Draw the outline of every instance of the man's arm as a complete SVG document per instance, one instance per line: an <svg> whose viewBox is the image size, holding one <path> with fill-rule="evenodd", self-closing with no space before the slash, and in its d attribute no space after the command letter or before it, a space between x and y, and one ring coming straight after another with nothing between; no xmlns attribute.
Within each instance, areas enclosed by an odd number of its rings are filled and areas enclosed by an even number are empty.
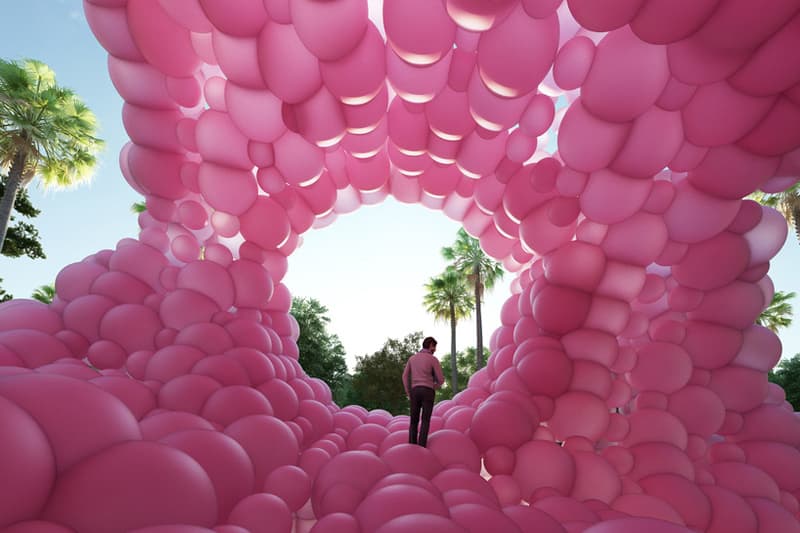
<svg viewBox="0 0 800 533"><path fill-rule="evenodd" d="M409 362L407 362L404 369L402 377L404 387L407 397L410 397L409 381L410 379L410 367Z"/></svg>
<svg viewBox="0 0 800 533"><path fill-rule="evenodd" d="M444 383L444 377L441 365L438 359L434 355L433 360L434 360L433 367L435 379L435 388L441 388Z"/></svg>

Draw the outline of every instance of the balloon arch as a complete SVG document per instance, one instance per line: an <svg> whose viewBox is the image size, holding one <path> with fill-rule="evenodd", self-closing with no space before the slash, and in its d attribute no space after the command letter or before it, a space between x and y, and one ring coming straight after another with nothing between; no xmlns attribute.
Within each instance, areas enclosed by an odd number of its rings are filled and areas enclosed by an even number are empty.
<svg viewBox="0 0 800 533"><path fill-rule="evenodd" d="M800 175L800 4L797 0L494 0L385 0L373 23L366 0L84 0L86 19L108 55L109 76L125 101L121 115L131 140L119 156L123 176L147 201L139 235L60 271L53 305L18 299L0 308L0 531L37 533L192 532L396 533L415 530L562 533L799 532L800 423L779 388L765 378L782 353L778 337L753 322L774 294L768 264L786 239L787 225L778 213L743 197L756 190L783 191ZM456 398L436 405L429 448L407 445L407 418L333 403L329 388L300 368L288 288L280 282L302 233L387 196L439 210L459 223L518 278L491 340L492 359Z"/></svg>

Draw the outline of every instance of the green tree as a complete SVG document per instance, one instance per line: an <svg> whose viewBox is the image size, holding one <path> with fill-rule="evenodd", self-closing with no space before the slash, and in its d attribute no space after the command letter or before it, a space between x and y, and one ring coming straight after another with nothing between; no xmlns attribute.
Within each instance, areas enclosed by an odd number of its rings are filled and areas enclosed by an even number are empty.
<svg viewBox="0 0 800 533"><path fill-rule="evenodd" d="M454 395L459 390L456 357L456 326L458 321L471 315L474 302L465 278L452 268L448 269L438 277L431 278L425 286L426 293L424 297L424 304L428 312L434 315L435 320L450 321L451 341L450 362L451 374L448 380L452 385L451 390Z"/></svg>
<svg viewBox="0 0 800 533"><path fill-rule="evenodd" d="M789 327L793 321L793 309L790 301L797 295L793 292L775 291L771 303L759 316L756 320L756 323L765 327L776 333L781 329Z"/></svg>
<svg viewBox="0 0 800 533"><path fill-rule="evenodd" d="M358 404L359 402L353 386L353 375L347 373L342 376L340 385L336 389L332 391L333 395L333 399L336 404L342 407L353 404Z"/></svg>
<svg viewBox="0 0 800 533"><path fill-rule="evenodd" d="M297 343L299 351L299 362L308 375L322 379L329 385L335 398L338 391L343 385L347 370L344 348L338 336L327 331L327 327L330 322L327 308L314 298L294 298L292 304L291 313L298 322L300 333Z"/></svg>
<svg viewBox="0 0 800 533"><path fill-rule="evenodd" d="M444 258L452 263L452 267L466 278L469 283L474 289L474 296L476 327L476 354L478 358L476 363L478 370L485 365L483 342L481 304L485 290L490 289L503 277L504 271L501 265L487 256L483 251L478 240L469 235L462 227L458 232L456 241L452 246L444 247L441 251Z"/></svg>
<svg viewBox="0 0 800 533"><path fill-rule="evenodd" d="M17 257L26 256L32 259L46 258L40 240L38 231L32 224L18 219L12 214L9 222L15 224L8 226L6 237L2 247L2 255L9 257ZM14 202L14 212L27 218L35 218L42 212L33 206L26 190L21 188ZM5 177L0 182L0 198L5 193Z"/></svg>
<svg viewBox="0 0 800 533"><path fill-rule="evenodd" d="M74 185L89 180L96 165L96 154L102 147L102 141L96 137L96 118L86 105L70 90L57 85L54 72L46 65L36 60L14 61L0 60L0 167L7 170L6 188L0 201L0 244L4 243L17 196L36 176L44 187L60 188Z"/></svg>
<svg viewBox="0 0 800 533"><path fill-rule="evenodd" d="M469 347L465 351L457 353L456 362L457 381L448 380L442 388L437 393L436 399L439 401L452 398L460 391L466 389L469 379L476 371L476 359L474 347ZM452 368L450 358L442 356L441 361L442 368L445 375L452 373ZM485 350L484 355L488 359L489 351ZM458 384L455 388L451 385L454 383Z"/></svg>
<svg viewBox="0 0 800 533"><path fill-rule="evenodd" d="M131 205L130 209L132 213L137 214L143 213L147 210L146 203L143 201L138 201L131 204Z"/></svg>
<svg viewBox="0 0 800 533"><path fill-rule="evenodd" d="M1 287L0 288L0 302L4 302L13 299L13 295L12 295L8 293ZM2 278L0 278L0 282L3 282Z"/></svg>
<svg viewBox="0 0 800 533"><path fill-rule="evenodd" d="M793 186L782 192L776 193L766 193L758 191L750 195L750 198L760 203L777 209L785 218L789 227L793 229L799 242L800 240L800 182L796 182Z"/></svg>
<svg viewBox="0 0 800 533"><path fill-rule="evenodd" d="M419 350L423 336L421 332L414 332L401 339L388 339L380 350L370 355L357 358L357 363L352 382L356 403L370 410L375 409L383 409L395 415L408 414L409 410L409 405L402 381L402 374L408 358Z"/></svg>
<svg viewBox="0 0 800 533"><path fill-rule="evenodd" d="M32 298L46 304L50 304L55 297L56 293L54 284L46 284L41 286L34 290L32 294Z"/></svg>
<svg viewBox="0 0 800 533"><path fill-rule="evenodd" d="M769 372L769 381L777 384L783 388L786 394L786 399L793 407L795 411L800 410L800 354L795 354L791 359L782 359L776 368Z"/></svg>

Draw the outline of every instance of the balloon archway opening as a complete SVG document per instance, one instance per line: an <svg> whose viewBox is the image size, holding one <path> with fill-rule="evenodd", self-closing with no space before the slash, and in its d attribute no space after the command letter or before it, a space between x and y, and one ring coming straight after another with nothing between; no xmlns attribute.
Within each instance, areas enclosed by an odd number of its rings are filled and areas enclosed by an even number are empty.
<svg viewBox="0 0 800 533"><path fill-rule="evenodd" d="M779 338L753 322L775 291L766 272L788 233L780 214L743 197L756 190L780 191L795 183L800 172L800 6L795 0L756 3L710 0L680 4L655 0L601 3L594 0L384 0L381 31L369 18L366 0L84 0L86 19L109 56L109 73L124 102L122 117L131 141L119 156L123 176L147 201L140 234L61 270L52 306L21 299L0 306L0 529L42 532L398 532L437 527L440 531L585 532L800 531L800 423L780 390L765 378L782 353ZM325 383L308 377L297 362L297 325L288 313L291 297L282 279L302 233L390 194L403 202L424 204L458 221L518 278L491 340L492 360L457 398L436 405L429 448L406 445L407 420L384 412L336 406Z"/></svg>

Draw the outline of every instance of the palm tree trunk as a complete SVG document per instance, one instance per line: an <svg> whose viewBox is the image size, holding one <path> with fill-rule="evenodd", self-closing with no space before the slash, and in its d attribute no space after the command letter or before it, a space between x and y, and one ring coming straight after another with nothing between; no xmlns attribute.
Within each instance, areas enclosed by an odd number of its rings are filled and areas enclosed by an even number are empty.
<svg viewBox="0 0 800 533"><path fill-rule="evenodd" d="M482 278L480 270L476 268L475 279L475 294L476 328L476 369L479 370L485 366L483 348L482 325L481 305L482 287Z"/></svg>
<svg viewBox="0 0 800 533"><path fill-rule="evenodd" d="M454 396L458 391L458 372L457 367L456 344L456 328L455 305L451 300L450 305L451 340L451 352L450 356L451 368L451 387Z"/></svg>
<svg viewBox="0 0 800 533"><path fill-rule="evenodd" d="M26 153L20 150L15 156L11 167L2 199L0 199L0 251L2 249L7 233L11 215L18 192L23 185L23 171L26 159Z"/></svg>

